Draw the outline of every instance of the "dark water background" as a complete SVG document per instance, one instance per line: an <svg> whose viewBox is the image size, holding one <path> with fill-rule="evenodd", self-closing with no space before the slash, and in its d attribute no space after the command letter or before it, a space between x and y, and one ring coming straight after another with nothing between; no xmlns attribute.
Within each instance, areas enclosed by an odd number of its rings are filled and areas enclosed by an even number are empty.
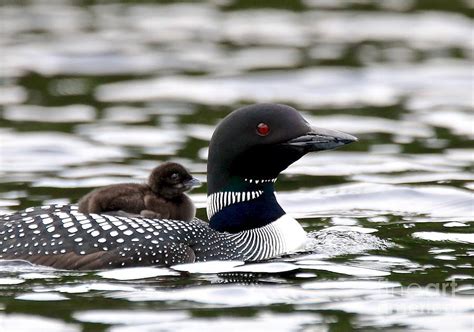
<svg viewBox="0 0 474 332"><path fill-rule="evenodd" d="M254 102L282 102L296 107L316 126L342 130L358 136L360 141L341 150L307 156L283 173L276 185L282 206L309 231L325 229L345 231L349 235L329 239L310 254L242 267L236 262L201 264L174 269L146 268L84 273L58 271L4 263L0 268L0 331L403 331L474 331L474 220L472 191L474 187L473 46L472 1L402 0L209 1L205 2L159 3L151 1L4 1L0 7L1 46L0 55L0 210L5 212L43 204L75 202L92 188L111 183L143 180L154 166L165 159L181 162L204 181L207 145L216 123L233 109ZM205 186L191 193L201 218L205 218Z"/></svg>

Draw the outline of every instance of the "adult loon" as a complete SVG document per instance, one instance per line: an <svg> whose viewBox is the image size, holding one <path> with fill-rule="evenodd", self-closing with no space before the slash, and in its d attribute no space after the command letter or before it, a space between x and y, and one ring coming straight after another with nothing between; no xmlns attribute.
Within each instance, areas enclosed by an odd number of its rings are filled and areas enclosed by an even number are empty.
<svg viewBox="0 0 474 332"><path fill-rule="evenodd" d="M193 177L182 165L172 162L167 162L158 166L153 169L146 184L130 183L116 184L103 187L94 190L83 197L78 204L78 210L82 213L93 213L98 214L103 213L115 215L122 215L132 217L142 216L149 218L159 218L189 221L195 217L195 206L185 192L200 184L200 181Z"/></svg>
<svg viewBox="0 0 474 332"><path fill-rule="evenodd" d="M2 216L0 223L0 259L22 259L32 263L66 269L102 269L106 268L155 265L169 266L174 264L213 260L263 260L302 249L306 240L306 233L296 220L287 215L275 198L274 183L280 172L309 152L333 149L355 141L355 137L341 132L311 127L307 121L294 109L288 106L275 104L258 104L241 108L229 114L217 127L210 141L207 172L208 180L208 192L207 209L209 224L196 218L189 222L164 219L133 218L100 214L81 214L74 205L50 205L28 209Z"/></svg>

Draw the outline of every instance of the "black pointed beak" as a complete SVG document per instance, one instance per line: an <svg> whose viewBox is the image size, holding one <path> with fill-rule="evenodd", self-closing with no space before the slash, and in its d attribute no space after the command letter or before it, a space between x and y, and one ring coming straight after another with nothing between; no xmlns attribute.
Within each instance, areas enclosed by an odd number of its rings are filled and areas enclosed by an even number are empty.
<svg viewBox="0 0 474 332"><path fill-rule="evenodd" d="M353 136L339 131L312 127L310 132L306 134L290 140L284 144L297 149L305 153L326 150L331 150L359 140Z"/></svg>
<svg viewBox="0 0 474 332"><path fill-rule="evenodd" d="M192 189L192 188L201 186L201 181L194 177L193 177L189 180L184 182L183 184L185 189L188 190Z"/></svg>

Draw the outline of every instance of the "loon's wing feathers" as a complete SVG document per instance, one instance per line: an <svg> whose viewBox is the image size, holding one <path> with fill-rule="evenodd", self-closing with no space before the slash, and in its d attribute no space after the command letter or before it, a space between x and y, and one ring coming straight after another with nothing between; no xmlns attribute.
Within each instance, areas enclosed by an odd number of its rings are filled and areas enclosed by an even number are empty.
<svg viewBox="0 0 474 332"><path fill-rule="evenodd" d="M78 270L93 270L109 268L136 266L141 266L136 261L136 257L121 256L117 255L119 248L108 251L99 251L84 255L79 255L74 252L70 252L58 255L26 255L16 256L16 259L27 260L31 263L41 265L50 266L54 268ZM171 265L177 264L192 263L195 261L195 255L193 250L187 245L181 243L174 246L166 252L172 259ZM141 264L147 266L152 265L149 261L143 260Z"/></svg>
<svg viewBox="0 0 474 332"><path fill-rule="evenodd" d="M105 256L110 256L110 252L101 251L85 255L79 255L73 252L68 252L64 254L54 255L45 255L41 254L33 255L27 255L25 254L14 257L17 259L27 260L31 263L41 265L50 266L54 268L82 270L94 270L103 268L108 265L103 263L108 261ZM108 266L114 267L115 265L120 266L120 262L113 262L116 264ZM121 260L125 261L126 257Z"/></svg>
<svg viewBox="0 0 474 332"><path fill-rule="evenodd" d="M78 270L95 270L99 269L121 267L140 266L132 257L117 255L119 248L108 251L99 251L83 255L79 255L74 252L68 252L64 254L54 255L25 255L15 256L15 259L26 260L33 264L49 266L54 268ZM172 265L176 264L193 263L195 260L195 255L193 250L188 246L184 244L177 244L172 249L167 251L168 255L174 259ZM147 266L152 265L145 260L142 263Z"/></svg>

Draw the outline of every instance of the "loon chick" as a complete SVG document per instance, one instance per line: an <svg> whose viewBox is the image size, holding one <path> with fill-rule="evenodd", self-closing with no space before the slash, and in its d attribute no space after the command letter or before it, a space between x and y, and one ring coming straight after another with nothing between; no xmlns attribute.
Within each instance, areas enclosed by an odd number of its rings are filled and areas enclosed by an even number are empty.
<svg viewBox="0 0 474 332"><path fill-rule="evenodd" d="M96 189L85 196L78 202L78 211L82 213L91 213L98 214L103 213L116 215L133 216L132 214L140 215L149 218L159 218L189 221L194 218L196 210L193 203L185 192L200 184L200 181L193 177L189 173L183 166L177 163L167 162L153 169L146 184L127 183L111 185Z"/></svg>
<svg viewBox="0 0 474 332"><path fill-rule="evenodd" d="M241 108L233 112L221 121L211 138L208 156L208 192L207 209L209 224L196 218L189 222L166 219L155 219L80 213L75 205L50 205L28 209L0 217L0 259L22 259L32 263L66 269L97 269L133 266L162 265L168 266L180 263L214 260L239 260L248 261L263 260L302 249L306 241L306 233L298 222L286 214L275 198L274 183L279 173L309 152L333 149L355 141L355 137L341 132L311 127L298 111L288 106L273 104L258 104Z"/></svg>

